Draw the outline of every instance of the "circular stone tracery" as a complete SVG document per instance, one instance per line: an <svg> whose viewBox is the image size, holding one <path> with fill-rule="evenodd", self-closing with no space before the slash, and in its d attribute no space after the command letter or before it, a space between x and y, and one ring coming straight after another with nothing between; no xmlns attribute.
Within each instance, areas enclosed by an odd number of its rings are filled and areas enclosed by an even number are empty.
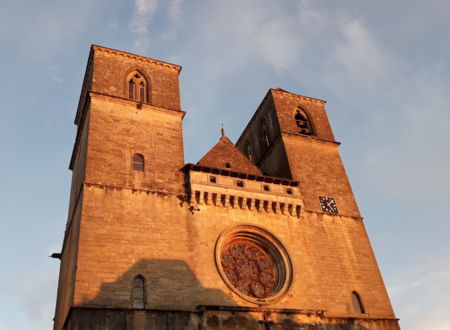
<svg viewBox="0 0 450 330"><path fill-rule="evenodd" d="M258 246L245 241L239 240L228 244L222 249L221 260L222 267L225 274L228 279L235 288L248 296L258 298L265 298L272 294L274 290L277 274L276 266L271 255Z"/></svg>
<svg viewBox="0 0 450 330"><path fill-rule="evenodd" d="M220 274L227 285L237 294L249 301L259 304L269 303L281 297L288 289L290 285L292 277L292 269L290 260L286 250L279 240L267 231L258 227L247 225L242 225L227 230L220 235L216 245L216 263Z"/></svg>

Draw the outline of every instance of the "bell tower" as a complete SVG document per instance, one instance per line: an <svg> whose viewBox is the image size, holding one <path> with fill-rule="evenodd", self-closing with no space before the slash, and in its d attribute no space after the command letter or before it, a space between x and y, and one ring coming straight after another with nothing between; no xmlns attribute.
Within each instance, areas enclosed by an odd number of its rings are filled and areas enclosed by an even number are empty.
<svg viewBox="0 0 450 330"><path fill-rule="evenodd" d="M300 189L304 198L305 208L312 211L322 212L325 204L320 202L319 196L332 198L334 205L338 206L339 214L343 214L358 217L360 216L338 149L340 143L335 140L325 109L325 101L290 93L279 88L269 90L266 96L236 144L239 149L245 152L254 154L255 162L267 175L278 176L295 180L301 182Z"/></svg>
<svg viewBox="0 0 450 330"><path fill-rule="evenodd" d="M92 45L75 120L78 130L70 164L73 175L68 219L61 256L61 268L54 329L68 328L76 313L70 309L76 306L121 306L122 296L109 292L99 295L102 283L114 280L137 261L147 257L153 253L139 253L149 247L149 252L157 245L149 233L142 230L151 217L148 213L155 213L165 205L155 200L165 200L184 193L184 177L181 170L184 165L184 156L182 136L182 119L185 113L181 110L178 77L181 67L171 64L99 46ZM159 204L146 211L145 205ZM139 270L132 276L138 276ZM106 303L102 300L111 299Z"/></svg>

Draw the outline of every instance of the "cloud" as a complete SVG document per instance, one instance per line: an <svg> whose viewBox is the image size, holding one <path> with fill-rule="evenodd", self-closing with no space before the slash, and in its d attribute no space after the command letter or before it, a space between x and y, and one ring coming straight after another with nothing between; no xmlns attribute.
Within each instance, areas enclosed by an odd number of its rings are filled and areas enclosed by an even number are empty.
<svg viewBox="0 0 450 330"><path fill-rule="evenodd" d="M376 78L384 77L388 71L388 66L389 60L384 55L372 37L370 33L360 20L355 18L338 27L344 38L343 42L339 43L336 48L333 56L337 64L343 67L344 71L354 79L367 81L366 77L372 81Z"/></svg>
<svg viewBox="0 0 450 330"><path fill-rule="evenodd" d="M366 173L372 173L367 179L371 186L384 195L392 198L401 199L431 197L437 194L442 194L447 200L450 192L450 175L447 170L450 166L450 154L442 151L447 149L448 133L450 98L450 83L444 79L440 78L439 66L422 69L414 67L403 67L399 64L396 71L386 77L387 88L380 89L380 98L377 102L376 112L367 114L366 130L377 133L370 138L374 140L372 146L363 157L362 164Z"/></svg>
<svg viewBox="0 0 450 330"><path fill-rule="evenodd" d="M401 320L402 327L406 329L417 330L427 329L440 330L449 329L450 321L448 318L448 312L450 309L450 302L447 300L450 295L450 255L447 254L437 259L418 263L416 267L412 269L406 269L402 272L397 273L391 284L387 286L397 315Z"/></svg>
<svg viewBox="0 0 450 330"><path fill-rule="evenodd" d="M133 17L130 23L130 28L135 37L133 45L133 51L139 53L144 53L148 48L150 44L150 35L149 26L155 12L156 12L158 5L158 0L134 0L134 10Z"/></svg>
<svg viewBox="0 0 450 330"><path fill-rule="evenodd" d="M183 21L181 10L183 2L183 0L170 0L169 3L168 7L169 9L169 16L171 20L172 21L178 24L181 24Z"/></svg>
<svg viewBox="0 0 450 330"><path fill-rule="evenodd" d="M32 325L36 328L49 328L53 326L52 317L53 318L56 299L56 283L58 283L58 274L54 266L45 271L37 271L30 273L26 273L16 274L10 284L2 289L3 294L14 302L18 301L20 305L17 306L24 312L26 317L18 323L22 325L27 324Z"/></svg>

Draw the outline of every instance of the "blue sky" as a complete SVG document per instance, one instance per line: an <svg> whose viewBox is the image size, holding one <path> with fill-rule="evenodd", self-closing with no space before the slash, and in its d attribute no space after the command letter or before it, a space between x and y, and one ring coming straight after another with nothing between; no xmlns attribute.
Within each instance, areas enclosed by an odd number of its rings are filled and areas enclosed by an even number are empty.
<svg viewBox="0 0 450 330"><path fill-rule="evenodd" d="M90 45L93 43L183 65L180 77L182 107L187 113L184 122L185 162L195 162L218 140L223 122L228 136L235 141L269 88L279 87L295 93L327 100L327 109L336 138L343 143L340 150L396 313L404 329L450 329L450 246L449 241L450 169L450 80L450 20L450 2L446 0L410 1L325 0L307 1L231 0L225 1L145 0L125 1L86 0L70 1L31 1L18 0L0 2L0 100L1 108L0 135L2 186L0 190L0 256L2 263L0 274L0 329L48 329L52 324L58 273L58 261L47 257L53 252L60 251L66 219L71 175L68 167L76 130L73 122Z"/></svg>

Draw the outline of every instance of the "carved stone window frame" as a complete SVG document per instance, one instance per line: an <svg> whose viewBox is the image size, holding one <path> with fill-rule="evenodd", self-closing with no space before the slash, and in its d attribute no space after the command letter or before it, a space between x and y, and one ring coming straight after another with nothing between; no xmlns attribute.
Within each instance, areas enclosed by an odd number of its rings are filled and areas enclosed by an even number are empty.
<svg viewBox="0 0 450 330"><path fill-rule="evenodd" d="M293 278L293 270L292 263L287 250L278 238L265 229L252 225L239 225L228 229L221 233L215 245L215 258L216 266L221 277L225 283L236 295L249 302L259 305L271 304L282 298L290 289ZM249 244L256 245L268 253L273 259L277 272L276 281L273 292L270 296L262 298L258 298L247 295L237 289L231 282L226 275L222 266L222 262L221 258L223 249L233 241L247 241Z"/></svg>
<svg viewBox="0 0 450 330"><path fill-rule="evenodd" d="M127 73L126 80L127 87L126 89L127 93L126 94L128 99L136 101L142 103L150 103L151 101L150 92L151 94L150 87L150 82L147 76L143 72L143 71L139 69L135 69Z"/></svg>
<svg viewBox="0 0 450 330"><path fill-rule="evenodd" d="M310 136L316 136L315 129L309 112L305 107L301 106L297 106L294 110L293 112L293 116L297 127L298 133L303 135ZM302 117L304 118L304 125L306 126L300 126L297 117L298 114Z"/></svg>

